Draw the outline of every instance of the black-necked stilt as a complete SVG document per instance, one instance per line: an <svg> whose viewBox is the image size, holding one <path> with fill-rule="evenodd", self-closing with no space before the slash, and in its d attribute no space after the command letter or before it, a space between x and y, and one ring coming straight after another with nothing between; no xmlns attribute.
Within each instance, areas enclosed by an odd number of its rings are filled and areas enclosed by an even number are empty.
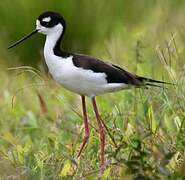
<svg viewBox="0 0 185 180"><path fill-rule="evenodd" d="M127 89L132 87L159 86L158 83L167 83L135 75L113 64L104 62L100 60L90 56L71 53L66 52L60 49L60 44L63 36L66 29L66 24L64 18L60 14L53 12L45 12L40 15L36 21L36 29L32 32L18 41L9 46L9 49L17 45L33 35L37 33L41 33L46 35L46 40L44 48L44 55L46 63L48 67L49 71L54 79L56 81L67 89L80 95L81 95L85 129L85 133L84 137L83 142L78 153L78 157L80 156L83 149L87 142L89 135L88 117L86 112L85 95L91 98L94 110L98 124L99 128L100 140L100 155L101 165L105 164L104 163L104 158L105 136L104 129L98 110L95 99L96 96L101 94Z"/></svg>

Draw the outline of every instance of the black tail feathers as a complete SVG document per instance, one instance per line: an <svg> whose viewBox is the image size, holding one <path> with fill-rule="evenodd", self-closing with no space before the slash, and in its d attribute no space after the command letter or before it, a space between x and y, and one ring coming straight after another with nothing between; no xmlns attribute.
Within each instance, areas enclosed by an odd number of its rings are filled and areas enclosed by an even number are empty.
<svg viewBox="0 0 185 180"><path fill-rule="evenodd" d="M144 84L144 85L158 87L164 88L165 87L158 84L160 84L175 85L175 84L163 81L156 80L148 78L142 77L141 78L140 76L136 78Z"/></svg>

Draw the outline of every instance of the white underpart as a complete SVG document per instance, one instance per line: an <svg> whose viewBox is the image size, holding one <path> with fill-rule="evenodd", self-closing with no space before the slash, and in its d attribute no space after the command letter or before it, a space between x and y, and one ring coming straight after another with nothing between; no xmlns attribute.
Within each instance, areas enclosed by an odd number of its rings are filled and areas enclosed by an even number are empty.
<svg viewBox="0 0 185 180"><path fill-rule="evenodd" d="M91 70L88 70L76 67L73 63L72 59L73 57L71 56L67 58L63 58L55 55L53 51L53 49L55 45L63 30L63 28L61 24L60 24L52 28L52 32L49 32L47 35L45 44L44 49L44 55L46 63L48 67L49 71L54 79L56 81L64 87L69 90L73 92L77 93L81 95L85 95L91 97L101 94L120 90L129 87L125 84L121 83L107 83L106 77L106 73L96 73Z"/></svg>

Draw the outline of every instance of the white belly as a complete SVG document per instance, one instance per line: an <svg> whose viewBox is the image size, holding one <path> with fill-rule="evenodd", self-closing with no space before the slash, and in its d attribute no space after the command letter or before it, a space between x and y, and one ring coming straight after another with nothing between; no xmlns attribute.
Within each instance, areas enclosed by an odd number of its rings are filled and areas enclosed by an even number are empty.
<svg viewBox="0 0 185 180"><path fill-rule="evenodd" d="M122 83L114 83L108 84L106 78L106 74L104 73L96 73L91 70L82 69L75 66L74 65L72 61L72 57L69 57L66 59L60 57L56 57L55 60L49 62L46 60L47 66L48 64L49 71L54 79L56 81L64 87L69 90L73 92L77 93L81 95L84 95L92 97L97 95L106 93L120 90L126 88L128 86Z"/></svg>

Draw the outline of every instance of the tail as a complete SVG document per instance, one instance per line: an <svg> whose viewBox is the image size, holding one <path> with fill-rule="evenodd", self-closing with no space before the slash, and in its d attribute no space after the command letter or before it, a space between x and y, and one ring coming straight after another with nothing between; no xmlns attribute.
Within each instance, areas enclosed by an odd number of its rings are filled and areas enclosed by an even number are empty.
<svg viewBox="0 0 185 180"><path fill-rule="evenodd" d="M175 84L163 81L156 80L148 78L138 76L137 79L145 85L148 86L152 86L157 87L164 88L164 86L158 84L161 84L166 85L164 84L171 85L175 85Z"/></svg>

